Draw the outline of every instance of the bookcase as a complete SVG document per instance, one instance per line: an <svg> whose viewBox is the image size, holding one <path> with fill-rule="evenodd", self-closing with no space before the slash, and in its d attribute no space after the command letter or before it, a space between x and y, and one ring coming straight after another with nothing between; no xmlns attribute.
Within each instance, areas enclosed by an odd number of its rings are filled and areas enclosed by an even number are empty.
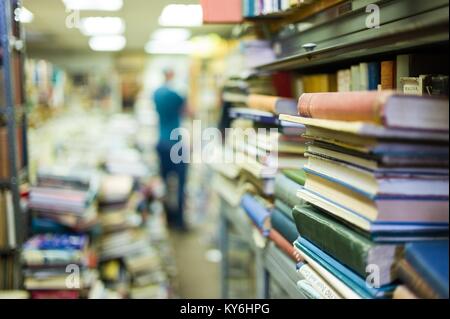
<svg viewBox="0 0 450 319"><path fill-rule="evenodd" d="M26 226L25 215L21 205L21 195L20 188L27 180L27 125L24 89L23 85L24 81L23 62L25 53L23 31L17 16L19 12L21 5L19 0L0 1L0 106L0 223L0 289L17 289L21 286L20 248L26 235Z"/></svg>
<svg viewBox="0 0 450 319"><path fill-rule="evenodd" d="M443 74L447 79L443 87L448 91L448 64L445 57L448 53L449 2L444 0L426 1L381 0L377 1L356 0L352 1L332 0L302 1L286 1L285 9L276 6L284 2L243 0L243 20L263 31L265 38L275 52L276 60L256 66L253 71L260 74L287 73L294 78L302 78L303 93L392 90L407 91L420 95L425 92L422 74ZM272 282L287 296L294 298L307 298L298 288L297 284L305 278L295 270L295 263L272 241L266 239L264 245L255 244L254 230L260 227L252 216L242 211L242 203L232 207L223 200L221 214L222 281L222 294L226 299L229 295L229 283L228 235L233 228L247 241L253 255L257 286L256 295L248 297L272 298ZM252 107L249 97L225 92L222 99L231 105L230 118L253 120L255 127L267 125L267 118L278 119L279 112L257 113L250 109L262 110L261 105ZM349 76L356 68L356 74L365 76L366 83L350 83ZM367 18L378 10L379 25L374 24ZM416 81L411 87L403 85L399 78ZM260 94L274 95L268 92L253 92L249 91L248 95ZM377 78L372 77L372 68L376 68ZM217 192L225 200L227 194ZM441 92L437 84L434 89ZM295 83L294 91L299 91ZM291 96L294 100L300 96ZM263 7L266 3L269 9Z"/></svg>

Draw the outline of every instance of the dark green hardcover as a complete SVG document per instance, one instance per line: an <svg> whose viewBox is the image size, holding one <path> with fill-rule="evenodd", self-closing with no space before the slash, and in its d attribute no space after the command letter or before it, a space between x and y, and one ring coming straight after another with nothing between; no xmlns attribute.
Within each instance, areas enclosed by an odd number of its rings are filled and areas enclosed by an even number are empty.
<svg viewBox="0 0 450 319"><path fill-rule="evenodd" d="M286 176L282 174L277 174L275 181L275 198L280 200L291 208L295 207L293 206L304 204L304 201L297 196L297 192L302 186L290 179Z"/></svg>
<svg viewBox="0 0 450 319"><path fill-rule="evenodd" d="M306 174L304 170L302 169L286 169L281 172L287 177L292 180L296 183L302 186L304 186L306 182Z"/></svg>
<svg viewBox="0 0 450 319"><path fill-rule="evenodd" d="M294 222L294 221L286 217L285 214L277 209L276 209L272 212L271 217L271 223L272 227L280 233L288 242L293 243L298 237L299 236L298 231Z"/></svg>
<svg viewBox="0 0 450 319"><path fill-rule="evenodd" d="M368 255L371 249L375 247L374 243L360 234L309 205L297 206L293 209L293 216L300 236L310 241L319 248L356 272L363 277L367 276L366 269L368 265Z"/></svg>

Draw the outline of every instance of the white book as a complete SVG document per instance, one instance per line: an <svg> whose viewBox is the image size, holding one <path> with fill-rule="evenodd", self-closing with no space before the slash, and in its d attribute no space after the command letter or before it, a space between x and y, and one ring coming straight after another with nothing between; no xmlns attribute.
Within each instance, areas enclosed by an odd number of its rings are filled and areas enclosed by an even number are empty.
<svg viewBox="0 0 450 319"><path fill-rule="evenodd" d="M320 265L306 254L301 251L302 250L297 249L297 250L306 262L324 279L345 299L362 299L362 297L340 280Z"/></svg>
<svg viewBox="0 0 450 319"><path fill-rule="evenodd" d="M308 265L304 264L299 270L300 274L309 282L310 282L313 288L322 295L324 299L342 299L342 297L322 278Z"/></svg>

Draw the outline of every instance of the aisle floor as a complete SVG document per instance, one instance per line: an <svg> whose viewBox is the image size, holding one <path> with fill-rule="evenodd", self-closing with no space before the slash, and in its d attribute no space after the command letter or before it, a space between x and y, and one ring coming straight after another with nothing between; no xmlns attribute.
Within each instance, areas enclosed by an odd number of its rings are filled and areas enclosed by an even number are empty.
<svg viewBox="0 0 450 319"><path fill-rule="evenodd" d="M215 263L207 260L206 256L208 251L211 247L207 244L203 237L202 226L199 226L198 228L187 233L180 233L172 232L171 235L172 244L174 248L179 277L179 294L182 299L215 299L220 298L220 263Z"/></svg>

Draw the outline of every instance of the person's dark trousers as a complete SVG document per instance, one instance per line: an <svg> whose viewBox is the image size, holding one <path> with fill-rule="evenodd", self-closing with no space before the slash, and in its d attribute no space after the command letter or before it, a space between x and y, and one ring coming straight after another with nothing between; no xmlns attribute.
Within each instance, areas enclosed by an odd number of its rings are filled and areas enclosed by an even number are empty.
<svg viewBox="0 0 450 319"><path fill-rule="evenodd" d="M185 228L184 209L185 189L188 165L187 163L181 163L177 164L172 161L170 155L171 149L174 144L169 142L160 141L157 146L157 150L160 161L160 173L168 191L170 191L168 184L170 175L175 175L177 179L177 194L169 193L167 194L166 203L166 211L169 225L176 228ZM177 204L176 207L167 204L167 200L171 196L177 196L176 200Z"/></svg>

